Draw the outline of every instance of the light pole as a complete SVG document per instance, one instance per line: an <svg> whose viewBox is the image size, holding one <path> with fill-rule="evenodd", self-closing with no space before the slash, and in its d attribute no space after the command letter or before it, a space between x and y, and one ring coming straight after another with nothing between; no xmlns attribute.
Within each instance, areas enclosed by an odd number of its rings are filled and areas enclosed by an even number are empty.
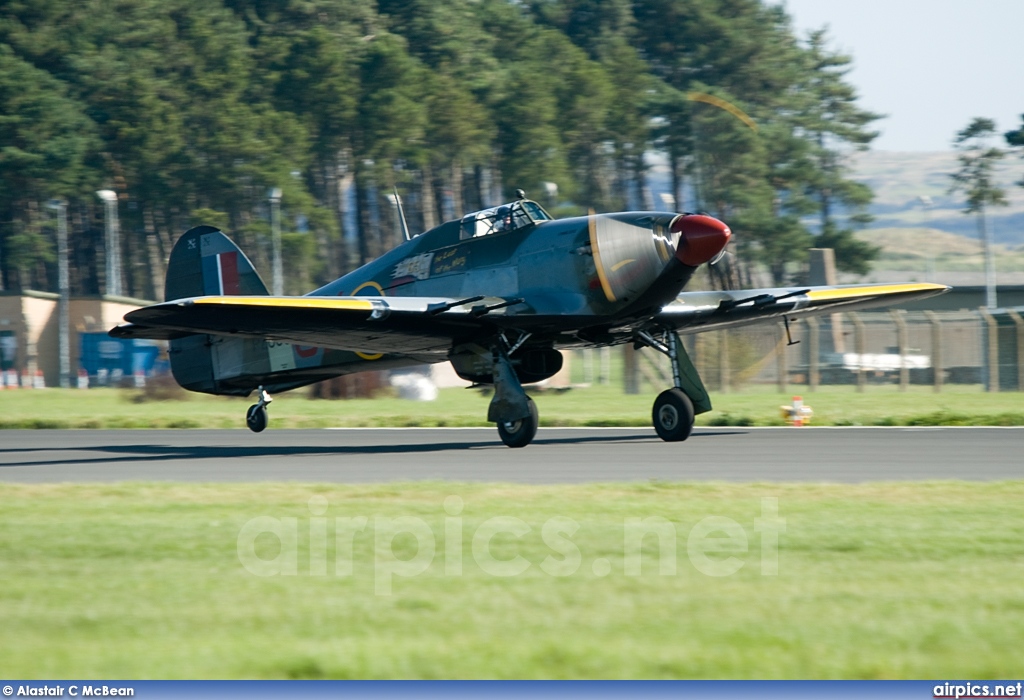
<svg viewBox="0 0 1024 700"><path fill-rule="evenodd" d="M118 200L117 193L112 190L100 190L95 193L104 201L106 209L105 213L106 229L106 290L108 296L122 296L119 227L117 205Z"/></svg>
<svg viewBox="0 0 1024 700"><path fill-rule="evenodd" d="M59 365L59 384L61 388L70 388L70 359L69 284L67 216L66 212L67 204L66 200L49 200L47 207L56 211L58 219L57 238L58 272L58 289L59 293L58 308L58 343Z"/></svg>
<svg viewBox="0 0 1024 700"><path fill-rule="evenodd" d="M925 229L928 223L929 209L934 203L932 198L928 195L921 195L916 199L921 208L921 218L922 228ZM935 254L929 249L927 254L926 273L926 280L930 282L934 280L935 274Z"/></svg>
<svg viewBox="0 0 1024 700"><path fill-rule="evenodd" d="M980 215L982 217L984 258L986 294L986 304L987 308L992 309L997 308L997 282L993 251L994 243L993 226L991 221L986 223L984 219L984 212L982 211Z"/></svg>
<svg viewBox="0 0 1024 700"><path fill-rule="evenodd" d="M272 246L272 283L274 296L283 296L283 270L281 244L280 219L280 204L282 196L282 189L275 187L270 190L269 195L271 206Z"/></svg>

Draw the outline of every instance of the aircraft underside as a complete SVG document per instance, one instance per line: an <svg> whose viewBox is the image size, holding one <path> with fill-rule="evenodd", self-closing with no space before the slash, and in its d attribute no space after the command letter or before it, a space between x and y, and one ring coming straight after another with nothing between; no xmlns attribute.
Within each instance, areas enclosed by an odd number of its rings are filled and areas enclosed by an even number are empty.
<svg viewBox="0 0 1024 700"><path fill-rule="evenodd" d="M530 333L501 331L490 342L468 343L454 348L447 356L383 357L301 370L287 370L262 376L244 375L220 382L212 393L249 395L254 381L260 382L256 390L258 399L246 412L246 425L255 432L262 432L269 423L268 406L273 400L271 393L289 390L334 376L375 369L388 369L449 360L460 377L475 384L493 386L494 391L486 419L496 424L500 440L509 447L525 447L535 436L540 422L536 405L526 392L524 384L542 381L556 374L562 367L562 353L551 347L531 347L526 344L533 337ZM652 422L659 437L667 441L683 441L690 435L696 415L711 410L710 399L676 332L672 330L649 327L635 333L631 340L638 345L653 348L669 357L673 372L673 385L658 396L652 410Z"/></svg>

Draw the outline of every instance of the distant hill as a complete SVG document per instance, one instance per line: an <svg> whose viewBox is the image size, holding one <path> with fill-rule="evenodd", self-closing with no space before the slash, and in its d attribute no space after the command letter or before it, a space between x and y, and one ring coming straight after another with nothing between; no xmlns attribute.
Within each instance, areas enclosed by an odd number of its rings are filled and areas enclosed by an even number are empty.
<svg viewBox="0 0 1024 700"><path fill-rule="evenodd" d="M891 282L933 281L949 284L984 284L983 257L977 237L967 237L932 228L874 228L860 231L856 234L858 238L882 249L879 259L872 265L872 270L864 279L868 281ZM997 244L994 248L996 259L997 279L1000 284L1024 284L1024 246ZM860 278L843 276L843 281L856 281Z"/></svg>
<svg viewBox="0 0 1024 700"><path fill-rule="evenodd" d="M876 218L867 228L857 233L858 237L883 249L883 254L866 277L840 274L842 282L872 281L883 282L935 281L955 285L979 285L984 283L983 264L975 217L963 214L964 203L962 195L949 196L950 174L957 169L955 152L869 152L854 155L852 162L853 178L870 185L876 195L869 212ZM992 208L988 215L996 243L998 283L1024 285L1024 189L1015 183L1024 179L1024 159L1010 153L999 168L999 182L1005 188L1009 206ZM669 190L667 167L660 154L650 154L649 186L656 195ZM807 217L807 223L813 227L816 223L815 217ZM921 197L931 198L929 205L922 204Z"/></svg>
<svg viewBox="0 0 1024 700"><path fill-rule="evenodd" d="M975 217L963 214L964 202L962 195L949 196L950 174L957 169L956 153L952 152L908 152L871 151L854 155L852 165L855 179L866 183L874 190L875 198L870 211L875 217L871 229L886 229L902 227L926 227L973 238L977 238ZM1010 206L991 208L989 215L995 241L1012 245L1024 244L1024 188L1014 184L1024 178L1024 160L1012 153L1000 165L998 180L1005 187ZM929 197L932 204L926 205L921 202L920 197Z"/></svg>

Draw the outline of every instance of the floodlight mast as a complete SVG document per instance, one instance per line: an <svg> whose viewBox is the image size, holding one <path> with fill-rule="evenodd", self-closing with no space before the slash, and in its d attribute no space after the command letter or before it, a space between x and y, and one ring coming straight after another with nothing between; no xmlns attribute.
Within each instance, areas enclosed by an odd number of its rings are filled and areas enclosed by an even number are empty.
<svg viewBox="0 0 1024 700"><path fill-rule="evenodd" d="M112 296L124 296L121 284L121 266L119 226L117 206L118 196L114 190L101 190L96 192L97 196L105 203L105 212L106 234L105 244L106 248L106 294Z"/></svg>
<svg viewBox="0 0 1024 700"><path fill-rule="evenodd" d="M283 267L281 245L280 216L280 204L282 197L282 189L276 186L269 191L269 198L271 206L272 241L272 279L273 295L278 296L283 296Z"/></svg>
<svg viewBox="0 0 1024 700"><path fill-rule="evenodd" d="M59 365L59 384L61 388L70 388L70 335L69 306L70 300L68 254L67 206L66 200L49 200L47 207L57 212L58 220L57 236L58 270L58 343Z"/></svg>

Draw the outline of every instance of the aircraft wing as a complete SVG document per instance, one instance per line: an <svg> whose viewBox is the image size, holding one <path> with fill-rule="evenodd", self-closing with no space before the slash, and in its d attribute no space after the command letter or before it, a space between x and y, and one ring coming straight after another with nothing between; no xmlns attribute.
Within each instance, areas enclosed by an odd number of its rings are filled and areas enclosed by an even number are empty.
<svg viewBox="0 0 1024 700"><path fill-rule="evenodd" d="M124 317L129 323L118 326L109 333L114 337L171 339L197 333L236 337L249 337L296 344L372 353L415 354L446 353L454 343L470 340L488 323L487 313L515 305L523 300L479 297L464 299L403 297L343 297L203 296L158 304L130 312Z"/></svg>
<svg viewBox="0 0 1024 700"><path fill-rule="evenodd" d="M951 287L928 283L910 284L882 284L755 289L749 290L683 292L654 318L659 323L685 333L732 327L786 317L792 319L827 313L857 310L906 302L945 293Z"/></svg>
<svg viewBox="0 0 1024 700"><path fill-rule="evenodd" d="M124 317L129 322L110 331L113 337L174 339L196 333L235 337L245 337L368 353L413 354L445 354L453 345L477 339L486 328L508 325L504 310L523 302L519 299L473 297L468 299L404 297L342 297L202 296L159 304L132 311ZM654 316L659 324L687 333L738 326L762 321L868 308L928 297L948 291L948 287L935 284L904 284L777 288L728 291L684 292Z"/></svg>

